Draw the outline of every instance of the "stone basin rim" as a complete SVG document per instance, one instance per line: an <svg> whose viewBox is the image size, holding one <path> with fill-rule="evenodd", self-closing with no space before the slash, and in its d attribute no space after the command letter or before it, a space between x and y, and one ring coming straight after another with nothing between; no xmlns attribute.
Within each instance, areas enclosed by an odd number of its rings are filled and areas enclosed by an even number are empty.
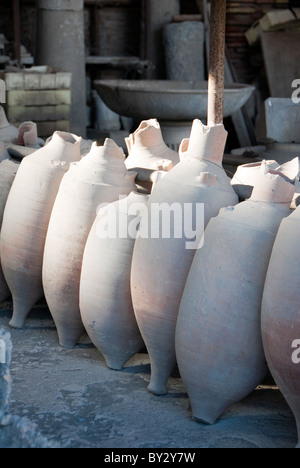
<svg viewBox="0 0 300 468"><path fill-rule="evenodd" d="M207 118L208 88L208 81L202 81L197 82L193 81L149 80L116 80L98 80L94 81L94 86L99 95L107 106L113 111L118 114L130 117L136 120L146 120L154 116L160 121L175 121L188 122L198 118L202 120ZM223 116L228 117L241 108L248 100L256 88L250 85L233 83L235 84L226 85L224 91L224 99Z"/></svg>
<svg viewBox="0 0 300 468"><path fill-rule="evenodd" d="M208 90L208 81L184 81L162 80L128 80L109 79L105 80L95 80L94 82L95 86L101 86L118 89L129 90L132 92L138 92L145 91L148 93L157 93L164 94L168 93L173 94L179 94L183 93L188 94L207 94ZM225 87L224 91L227 93L234 93L243 90L255 91L255 87L252 85L238 83L228 84L225 83Z"/></svg>

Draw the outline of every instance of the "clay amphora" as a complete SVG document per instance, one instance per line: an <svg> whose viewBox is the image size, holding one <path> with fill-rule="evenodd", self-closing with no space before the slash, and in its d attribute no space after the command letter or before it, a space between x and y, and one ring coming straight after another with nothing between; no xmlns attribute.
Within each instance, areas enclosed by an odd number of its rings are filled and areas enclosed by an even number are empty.
<svg viewBox="0 0 300 468"><path fill-rule="evenodd" d="M265 284L262 306L262 334L265 353L270 370L280 390L286 399L295 416L297 424L299 441L298 448L300 448L300 349L300 284L299 269L300 247L299 241L300 219L300 206L290 216L282 221L274 246L269 266Z"/></svg>
<svg viewBox="0 0 300 468"><path fill-rule="evenodd" d="M243 185L254 186L257 180L257 176L259 175L261 168L262 162L256 162L254 163L250 163L238 166L238 167L231 181L231 185ZM265 164L271 169L276 169L280 166L277 162L273 160L269 160L262 163Z"/></svg>
<svg viewBox="0 0 300 468"><path fill-rule="evenodd" d="M80 307L82 319L86 329L92 341L104 356L109 367L116 370L121 370L130 357L141 350L144 344L136 322L132 303L130 287L130 275L133 250L141 213L147 209L147 196L135 193L131 193L129 197L109 205L99 212L89 235L84 254L82 268L80 292ZM106 233L105 229L108 225L112 229Z"/></svg>
<svg viewBox="0 0 300 468"><path fill-rule="evenodd" d="M142 121L137 130L127 138L125 139L128 151L128 157L125 163L128 169L138 168L143 168L155 170L169 171L174 166L179 163L179 157L178 153L168 148L163 139L160 126L156 119L151 119L146 121Z"/></svg>
<svg viewBox="0 0 300 468"><path fill-rule="evenodd" d="M80 147L80 152L82 157L86 156L91 150L91 149L93 142L92 140L89 140L81 138ZM53 137L53 135L46 140L46 144L50 142ZM76 137L76 135L72 133L71 134L75 139Z"/></svg>
<svg viewBox="0 0 300 468"><path fill-rule="evenodd" d="M70 170L63 179L54 206L49 226L45 248L43 270L43 284L46 299L58 331L60 344L65 347L71 348L75 346L84 330L79 309L79 297L80 277L84 248L91 228L96 216L98 206L102 203L109 203L118 199L120 195L126 196L135 189L134 179L136 174L127 174L124 162L124 152L112 140L106 139L104 146L99 147L94 143L89 154L78 163L71 166Z"/></svg>
<svg viewBox="0 0 300 468"><path fill-rule="evenodd" d="M68 170L71 162L80 160L80 144L81 138L74 138L70 133L56 132L49 144L23 159L11 189L7 202L4 214L1 236L1 259L4 274L13 297L14 309L10 326L17 328L23 327L26 318L33 305L43 296L42 279L42 269L44 246L49 222L54 202L63 176Z"/></svg>
<svg viewBox="0 0 300 468"><path fill-rule="evenodd" d="M198 119L193 125L190 141L184 141L182 146L183 160L157 183L149 199L149 215L142 218L141 231L145 231L145 224L149 227L149 238L140 238L136 240L133 258L131 283L133 303L137 321L151 359L151 380L148 390L158 395L167 393L167 382L176 362L175 351L175 330L179 307L186 280L194 255L202 236L204 227L212 217L217 215L221 207L237 204L238 199L222 166L222 161L227 135L223 125L212 127L203 126ZM182 224L193 226L194 231L190 236ZM162 211L162 224L159 223L159 211ZM201 211L204 203L204 213Z"/></svg>
<svg viewBox="0 0 300 468"><path fill-rule="evenodd" d="M261 304L265 279L273 244L282 219L290 214L290 202L294 194L295 186L277 171L269 171L264 163L258 177L251 199L233 207L228 207L220 211L219 216L211 220L205 231L203 247L196 254L186 284L180 307L176 332L176 352L179 369L190 399L194 418L212 425L230 405L241 400L254 390L266 376L267 368L262 344L260 324L261 316Z"/></svg>
<svg viewBox="0 0 300 468"><path fill-rule="evenodd" d="M19 163L11 158L4 144L0 142L0 227L1 229L3 218L4 212L8 196L12 185L14 181L15 177L20 165Z"/></svg>
<svg viewBox="0 0 300 468"><path fill-rule="evenodd" d="M262 162L256 162L239 166L231 181L231 183L235 190L239 195L241 200L247 199L251 197L252 191L257 179L257 176L261 168ZM298 201L300 191L299 189L300 185L299 181L300 167L300 160L298 157L293 159L294 162L290 161L280 166L276 161L272 160L265 161L263 164L267 164L270 169L277 169L281 166L280 170L284 172L289 178L289 172L291 172L291 178L295 177L295 172L298 166L298 177L296 177L296 190L291 204L291 208L294 209L299 203L299 199Z"/></svg>
<svg viewBox="0 0 300 468"><path fill-rule="evenodd" d="M9 193L19 167L19 163L11 159L3 143L0 143L0 230L2 225L4 211ZM1 265L0 266L0 302L2 302L10 296L10 292L7 284L4 277Z"/></svg>
<svg viewBox="0 0 300 468"><path fill-rule="evenodd" d="M0 141L3 142L10 142L14 140L18 137L18 129L9 123L6 117L6 116L5 112L2 106L0 106Z"/></svg>

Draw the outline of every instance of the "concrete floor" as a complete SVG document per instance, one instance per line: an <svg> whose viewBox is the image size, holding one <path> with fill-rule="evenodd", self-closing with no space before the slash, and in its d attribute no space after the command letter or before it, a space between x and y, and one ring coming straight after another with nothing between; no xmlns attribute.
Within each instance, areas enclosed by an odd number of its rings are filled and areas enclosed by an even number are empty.
<svg viewBox="0 0 300 468"><path fill-rule="evenodd" d="M95 349L86 336L74 350L63 349L58 344L56 330L47 308L42 305L32 311L24 330L11 330L13 345L13 360L12 364L13 384L10 410L20 424L0 429L0 447L46 446L51 445L66 448L168 448L172 449L193 448L294 448L297 442L296 425L292 414L281 394L271 381L260 387L242 402L231 407L213 427L197 423L192 420L186 391L178 375L174 375L170 381L170 394L164 397L155 397L146 391L150 376L149 356L145 353L136 355L122 372L115 372L108 369L101 354ZM6 303L0 311L0 326L6 327L11 314L11 303ZM31 431L20 429L21 425L30 426ZM27 434L27 438L21 437L21 431Z"/></svg>

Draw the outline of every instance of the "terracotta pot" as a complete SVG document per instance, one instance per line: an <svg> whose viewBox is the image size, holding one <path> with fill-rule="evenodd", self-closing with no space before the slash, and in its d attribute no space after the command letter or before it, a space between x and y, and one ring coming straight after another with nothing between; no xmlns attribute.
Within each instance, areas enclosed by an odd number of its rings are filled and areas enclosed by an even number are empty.
<svg viewBox="0 0 300 468"><path fill-rule="evenodd" d="M43 273L43 284L46 299L58 331L60 344L65 347L71 348L75 346L84 330L79 308L79 297L80 277L84 248L91 228L96 216L98 206L102 203L109 203L117 200L120 195L126 196L135 189L134 179L136 174L127 174L126 168L124 164L124 152L112 140L106 139L104 146L99 147L94 143L89 154L82 159L78 164L74 164L63 179L54 206L48 230L44 256Z"/></svg>
<svg viewBox="0 0 300 468"><path fill-rule="evenodd" d="M86 244L83 260L80 293L80 304L81 316L86 329L92 341L104 356L109 367L116 370L121 370L130 357L141 350L144 344L136 322L132 303L130 287L130 276L133 250L140 218L140 211L147 209L147 197L133 192L129 197L109 205L104 209L100 211L95 221ZM106 235L105 227L111 226L112 231Z"/></svg>
<svg viewBox="0 0 300 468"><path fill-rule="evenodd" d="M37 127L36 123L29 121L27 121L22 123L18 129L18 138L13 142L17 145L34 148L38 149L42 146L38 137Z"/></svg>
<svg viewBox="0 0 300 468"><path fill-rule="evenodd" d="M63 175L68 171L70 163L80 159L80 138L74 138L69 133L55 132L53 138L49 144L23 159L11 189L7 202L4 214L1 236L1 259L4 274L13 297L14 306L13 317L10 323L12 327L18 328L22 327L28 314L32 307L43 295L42 280L42 266L45 241L49 222L53 206Z"/></svg>
<svg viewBox="0 0 300 468"><path fill-rule="evenodd" d="M204 227L212 217L217 215L221 207L237 204L238 199L221 165L227 134L223 126L209 127L203 126L200 121L194 121L190 141L184 141L182 149L185 158L155 185L153 192L149 199L149 215L142 217L141 228L142 232L149 227L149 238L138 238L134 250L131 281L133 304L139 327L151 358L151 380L148 390L156 394L165 394L167 390L167 382L175 364L175 329L180 302L186 280L194 255L202 236ZM168 238L163 238L162 232L155 232L159 218L155 214L159 208L165 211L162 217L164 223L170 222L170 231L166 233ZM188 229L182 229L181 214L186 226L194 221L197 211L197 220L195 233L188 235ZM175 210L176 217L170 216L170 211ZM165 224L160 227L164 229L169 226ZM201 210L204 203L204 216ZM196 241L191 241L196 236ZM194 216L192 220L191 211Z"/></svg>
<svg viewBox="0 0 300 468"><path fill-rule="evenodd" d="M236 206L222 209L218 217L210 221L205 232L203 248L196 253L186 284L181 303L176 332L176 352L179 369L190 399L194 418L212 425L229 406L241 400L254 390L263 380L267 371L261 336L260 322L261 318L261 303L265 279L273 244L282 219L290 214L290 203L296 186L276 171L269 171L264 163L258 176L251 199Z"/></svg>
<svg viewBox="0 0 300 468"><path fill-rule="evenodd" d="M2 225L4 211L9 193L20 164L10 159L10 157L4 145L0 143L0 230ZM10 291L4 277L1 265L0 266L0 303L7 299L10 295Z"/></svg>
<svg viewBox="0 0 300 468"><path fill-rule="evenodd" d="M298 448L300 448L300 349L300 312L299 308L300 294L299 262L300 250L299 240L300 218L300 207L292 215L282 221L274 246L266 279L262 305L262 332L264 348L269 368L280 390L286 399L295 416L297 424L299 441Z"/></svg>
<svg viewBox="0 0 300 468"><path fill-rule="evenodd" d="M125 162L127 169L140 168L168 171L177 164L179 163L179 158L178 153L168 148L163 139L160 126L156 119L149 119L151 120L141 122L139 128L125 140L128 148L128 157Z"/></svg>
<svg viewBox="0 0 300 468"><path fill-rule="evenodd" d="M0 141L5 142L10 142L17 138L18 136L18 132L17 128L10 124L7 119L6 116L5 112L2 106L0 104Z"/></svg>

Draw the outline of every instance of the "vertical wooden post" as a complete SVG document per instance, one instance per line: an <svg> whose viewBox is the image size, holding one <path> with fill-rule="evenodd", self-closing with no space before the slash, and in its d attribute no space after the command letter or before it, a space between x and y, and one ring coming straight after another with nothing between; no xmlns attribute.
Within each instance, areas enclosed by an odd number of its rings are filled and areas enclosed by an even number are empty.
<svg viewBox="0 0 300 468"><path fill-rule="evenodd" d="M211 0L210 31L210 64L209 73L208 96L208 120L207 125L210 126L218 125L223 123L223 111L224 89L225 48L226 11L226 0Z"/></svg>

